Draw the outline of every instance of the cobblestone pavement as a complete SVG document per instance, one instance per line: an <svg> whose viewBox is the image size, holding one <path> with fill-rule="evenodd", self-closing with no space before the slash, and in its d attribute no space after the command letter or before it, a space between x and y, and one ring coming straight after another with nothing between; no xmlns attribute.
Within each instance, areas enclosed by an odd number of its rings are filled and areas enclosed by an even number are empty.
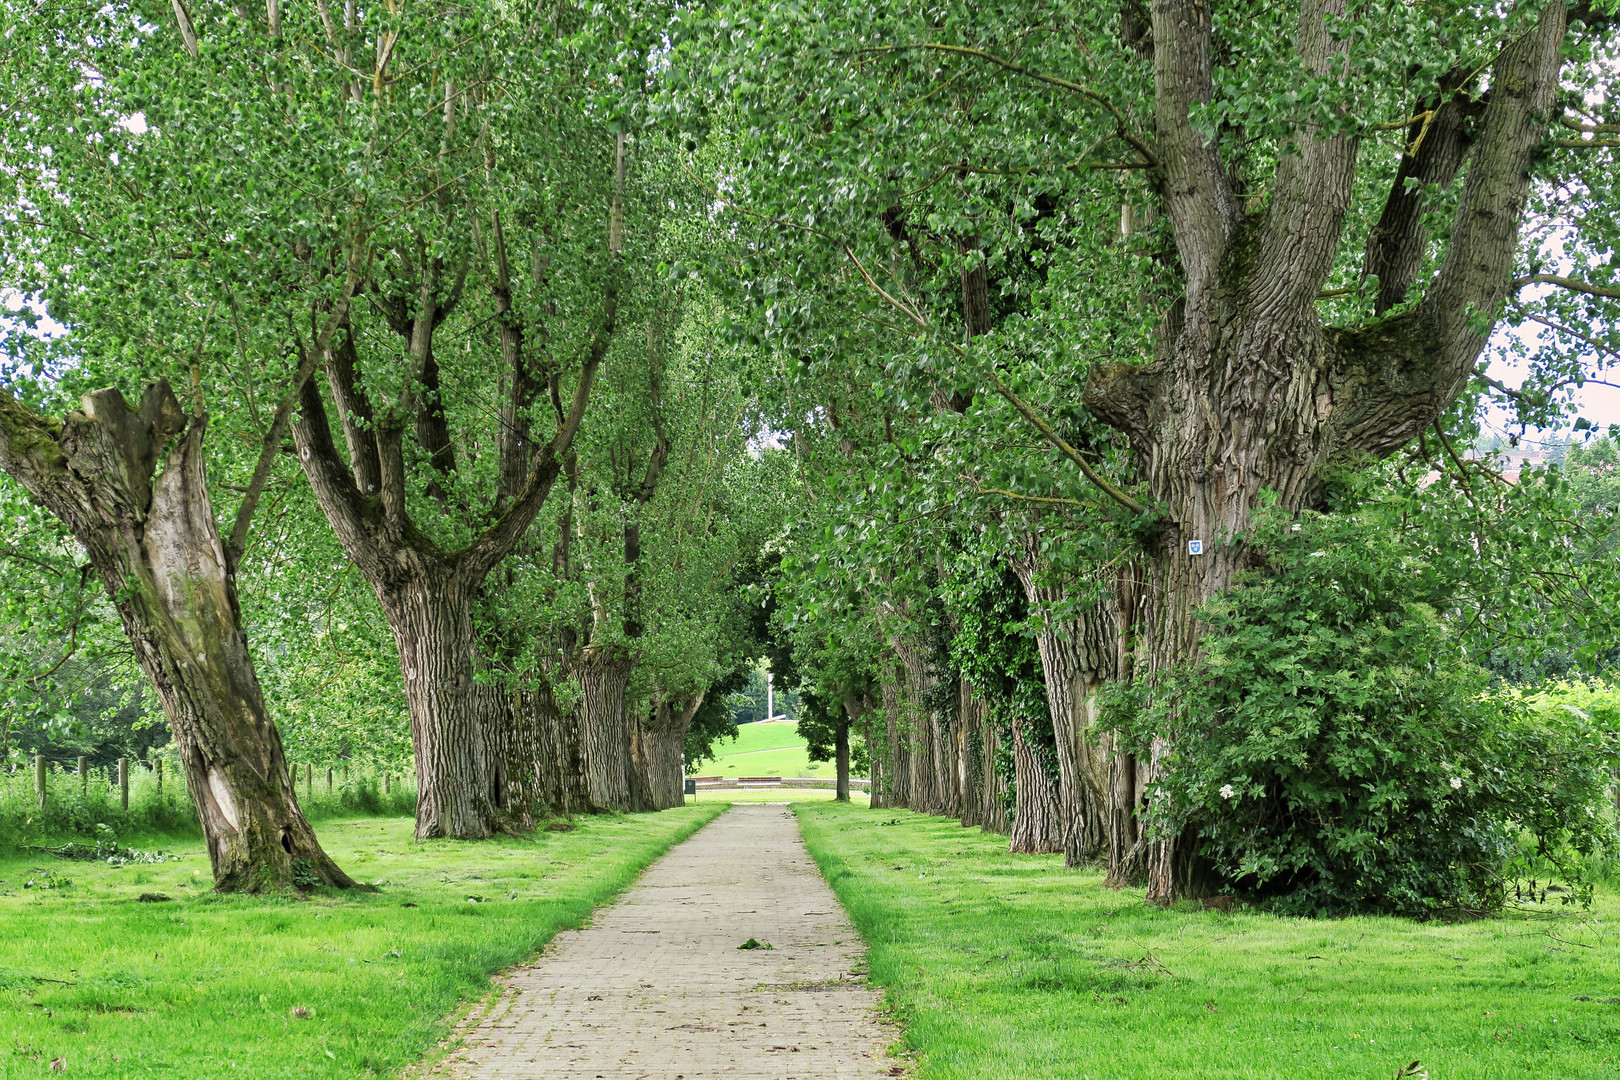
<svg viewBox="0 0 1620 1080"><path fill-rule="evenodd" d="M538 960L509 977L507 991L449 1062L451 1075L469 1080L835 1080L899 1076L902 1070L884 1051L896 1032L876 1018L877 994L864 983L864 948L841 906L808 855L791 812L783 804L736 805L658 861L619 903L599 911L590 927L559 934ZM738 949L751 938L771 948Z"/></svg>

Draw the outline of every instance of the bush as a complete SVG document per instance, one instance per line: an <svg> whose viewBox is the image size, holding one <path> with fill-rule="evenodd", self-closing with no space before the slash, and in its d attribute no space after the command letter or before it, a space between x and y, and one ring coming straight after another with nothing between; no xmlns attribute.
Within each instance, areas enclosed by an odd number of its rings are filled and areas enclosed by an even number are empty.
<svg viewBox="0 0 1620 1080"><path fill-rule="evenodd" d="M1605 795L1616 753L1616 718L1490 689L1489 675L1465 655L1457 631L1446 619L1446 581L1385 531L1359 518L1310 516L1296 523L1263 514L1252 538L1263 564L1203 612L1207 629L1201 661L1166 674L1156 686L1141 681L1115 691L1106 707L1112 723L1143 754L1157 733L1173 747L1150 801L1150 826L1166 836L1191 827L1228 890L1264 900L1276 909L1304 913L1382 912L1418 916L1498 910L1518 878L1558 877L1589 899L1591 859L1615 839Z"/></svg>

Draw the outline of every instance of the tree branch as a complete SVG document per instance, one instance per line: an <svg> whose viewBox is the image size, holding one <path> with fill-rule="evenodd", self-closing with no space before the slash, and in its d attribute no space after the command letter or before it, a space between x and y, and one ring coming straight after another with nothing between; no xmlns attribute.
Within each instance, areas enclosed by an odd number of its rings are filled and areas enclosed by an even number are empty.
<svg viewBox="0 0 1620 1080"><path fill-rule="evenodd" d="M1153 149L1140 135L1133 131L1124 112L1098 91L1078 83L1033 71L1020 65L979 49L938 43L915 43L907 45L883 46L860 49L858 53L890 53L914 50L935 51L981 59L1012 73L1079 94L1103 108L1115 121L1118 135L1142 156L1144 164L1150 167L1159 163Z"/></svg>
<svg viewBox="0 0 1620 1080"><path fill-rule="evenodd" d="M1595 296L1613 299L1620 299L1620 288L1599 286L1562 276L1546 274L1539 274L1513 280L1511 287L1515 290L1534 283L1545 283L1552 284L1569 291Z"/></svg>
<svg viewBox="0 0 1620 1080"><path fill-rule="evenodd" d="M172 5L185 50L194 59L199 56L199 44L194 25L189 12L182 0L172 0Z"/></svg>
<svg viewBox="0 0 1620 1080"><path fill-rule="evenodd" d="M279 403L263 440L261 452L226 544L227 557L233 570L238 566L244 552L250 524L274 465L289 418L320 358L326 354L339 327L346 321L350 305L362 273L362 243L357 240L351 249L348 271L338 297L310 348L300 348L300 361L295 371L292 384Z"/></svg>
<svg viewBox="0 0 1620 1080"><path fill-rule="evenodd" d="M1191 116L1194 106L1208 104L1213 98L1212 38L1213 32L1210 0L1153 0L1151 11L1154 52L1155 121L1159 159L1164 173L1164 198L1186 275L1189 304L1196 307L1195 299L1214 281L1217 266L1242 215L1219 155L1218 146L1192 127Z"/></svg>
<svg viewBox="0 0 1620 1080"><path fill-rule="evenodd" d="M1435 358L1438 397L1449 402L1460 389L1493 327L1498 307L1509 293L1512 266L1530 185L1530 163L1543 140L1554 106L1563 59L1561 52L1568 9L1564 2L1547 3L1534 27L1503 50L1493 68L1490 95L1441 270L1422 301L1421 312L1437 335L1440 352Z"/></svg>

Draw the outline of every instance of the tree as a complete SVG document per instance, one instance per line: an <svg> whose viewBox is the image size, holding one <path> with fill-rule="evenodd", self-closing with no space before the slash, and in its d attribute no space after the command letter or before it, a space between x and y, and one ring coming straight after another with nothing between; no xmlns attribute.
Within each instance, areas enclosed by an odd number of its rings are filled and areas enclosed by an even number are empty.
<svg viewBox="0 0 1620 1080"><path fill-rule="evenodd" d="M1535 195L1539 226L1574 229L1573 258L1590 280L1539 272L1539 236L1520 244L1535 177L1599 172L1612 147L1609 125L1579 94L1606 82L1607 17L1591 8L1529 3L1485 15L1467 5L1359 7L1315 0L1262 13L1195 0L1025 12L960 8L926 17L862 6L824 14L727 12L726 33L772 41L773 61L725 69L756 106L754 158L768 163L732 198L864 285L877 312L916 335L918 359L945 385L998 393L1082 472L1141 546L1142 605L1129 624L1133 668L1150 675L1197 656L1200 606L1225 591L1251 555L1244 537L1262 492L1275 491L1289 511L1319 505L1328 474L1397 452L1432 427L1442 443L1493 327L1520 288L1543 281L1599 300L1614 296L1602 253L1609 226L1550 186ZM1019 292L1015 268L1033 260L1073 330L1086 321L1096 333L1070 336L1052 355L1069 397L1129 442L1133 486L1113 481L1002 375L1010 340L951 333L962 324L942 318L944 290L981 265L1003 274L1002 297ZM1208 888L1192 844L1160 836L1148 854L1149 893L1161 903ZM1052 272L1100 255L1106 244L1115 249L1113 276L1057 281ZM1045 220L1094 236L1065 254ZM790 165L811 159L839 175L834 185ZM1167 743L1147 765L1155 781ZM1553 139L1553 123L1579 134Z"/></svg>
<svg viewBox="0 0 1620 1080"><path fill-rule="evenodd" d="M13 334L12 393L0 395L0 466L70 529L87 554L170 721L186 780L204 831L218 889L262 890L311 884L354 885L324 853L297 804L278 733L268 714L241 622L234 575L265 483L274 464L294 394L273 391L274 408L242 417L257 429L244 446L216 456L215 466L247 466L231 534L222 535L210 496L205 448L209 394L219 383L202 378L208 331L219 306L212 245L192 230L199 207L139 124L154 72L174 70L180 52L145 46L143 25L128 9L25 11L3 9L18 62L7 65L5 97L19 108L4 137L7 166L16 180L4 212L19 225L2 251L8 287L42 302L69 333L61 339ZM282 334L323 348L355 294L357 246L340 242L335 274L291 275L321 301L322 316ZM116 386L91 390L106 378L143 388L133 407ZM191 401L184 407L166 378L189 375ZM58 421L44 417L77 396L83 407ZM177 196L185 208L182 222L167 215ZM164 135L184 137L184 119Z"/></svg>

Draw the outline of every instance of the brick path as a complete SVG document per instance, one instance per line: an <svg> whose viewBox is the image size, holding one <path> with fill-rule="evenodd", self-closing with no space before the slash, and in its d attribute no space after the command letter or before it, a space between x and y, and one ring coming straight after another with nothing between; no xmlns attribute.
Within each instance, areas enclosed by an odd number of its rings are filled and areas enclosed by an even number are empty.
<svg viewBox="0 0 1620 1080"><path fill-rule="evenodd" d="M538 961L509 977L507 994L474 1031L451 1065L452 1075L471 1080L863 1080L900 1074L883 1050L896 1034L873 1015L879 996L864 983L863 949L855 931L803 846L792 813L783 805L737 805L658 861L620 902L599 912L587 929L559 934ZM772 945L773 949L739 950L750 937Z"/></svg>

